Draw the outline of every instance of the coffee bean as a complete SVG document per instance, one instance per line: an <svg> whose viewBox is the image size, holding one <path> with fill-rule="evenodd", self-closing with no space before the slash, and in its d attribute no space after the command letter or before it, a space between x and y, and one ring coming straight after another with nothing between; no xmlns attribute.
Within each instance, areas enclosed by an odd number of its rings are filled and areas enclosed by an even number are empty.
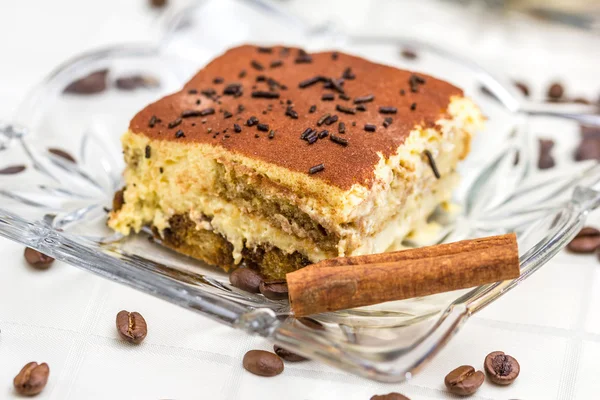
<svg viewBox="0 0 600 400"><path fill-rule="evenodd" d="M382 395L375 395L370 398L370 400L410 400L409 398L403 395L396 392L393 392L388 394Z"/></svg>
<svg viewBox="0 0 600 400"><path fill-rule="evenodd" d="M284 369L284 364L280 357L273 353L261 350L250 350L244 356L243 361L243 365L246 370L256 375L268 377L279 375Z"/></svg>
<svg viewBox="0 0 600 400"><path fill-rule="evenodd" d="M600 230L590 227L584 227L567 246L568 250L575 253L593 253L600 245Z"/></svg>
<svg viewBox="0 0 600 400"><path fill-rule="evenodd" d="M130 312L123 310L118 313L116 319L116 326L119 333L122 338L131 343L138 344L144 340L147 334L147 324L142 315L137 312Z"/></svg>
<svg viewBox="0 0 600 400"><path fill-rule="evenodd" d="M538 169L546 169L551 168L555 166L555 162L551 154L551 151L554 146L554 141L547 139L539 139L539 143L540 149L539 147Z"/></svg>
<svg viewBox="0 0 600 400"><path fill-rule="evenodd" d="M413 60L417 58L417 53L412 49L408 48L404 48L401 52L402 57L403 57L407 59Z"/></svg>
<svg viewBox="0 0 600 400"><path fill-rule="evenodd" d="M33 267L40 270L45 270L49 268L54 261L54 258L46 255L34 249L27 247L24 252L24 256L28 264Z"/></svg>
<svg viewBox="0 0 600 400"><path fill-rule="evenodd" d="M282 300L288 298L288 288L287 284L285 280L275 280L273 281L264 281L260 283L259 287L260 293L264 295L267 298L273 300Z"/></svg>
<svg viewBox="0 0 600 400"><path fill-rule="evenodd" d="M108 69L103 69L91 73L86 76L75 81L69 84L62 92L65 93L83 95L95 94L103 92L107 88L106 78L108 74Z"/></svg>
<svg viewBox="0 0 600 400"><path fill-rule="evenodd" d="M112 204L112 208L113 212L118 212L122 207L125 203L124 196L125 187L114 193L114 195Z"/></svg>
<svg viewBox="0 0 600 400"><path fill-rule="evenodd" d="M0 175L10 175L17 174L24 171L26 169L25 165L15 165L7 167L0 169Z"/></svg>
<svg viewBox="0 0 600 400"><path fill-rule="evenodd" d="M166 0L149 0L150 5L155 8L161 8L167 5L168 1Z"/></svg>
<svg viewBox="0 0 600 400"><path fill-rule="evenodd" d="M76 163L75 159L72 155L65 151L57 148L49 148L48 151L49 152L72 163Z"/></svg>
<svg viewBox="0 0 600 400"><path fill-rule="evenodd" d="M521 92L525 97L529 97L529 93L530 94L528 86L524 83L520 81L515 81L514 83L515 85Z"/></svg>
<svg viewBox="0 0 600 400"><path fill-rule="evenodd" d="M600 160L600 139L591 137L581 140L575 152L574 157L576 161L593 160Z"/></svg>
<svg viewBox="0 0 600 400"><path fill-rule="evenodd" d="M550 85L547 93L547 97L552 100L558 100L562 98L564 94L564 89L563 87L560 83L556 82Z"/></svg>
<svg viewBox="0 0 600 400"><path fill-rule="evenodd" d="M463 365L453 370L446 376L444 381L446 386L451 393L464 396L474 394L484 382L485 377L482 371L475 371L474 367L465 365Z"/></svg>
<svg viewBox="0 0 600 400"><path fill-rule="evenodd" d="M263 277L256 271L250 268L238 268L229 275L230 282L233 286L248 292L253 293L260 293L259 285L263 282Z"/></svg>
<svg viewBox="0 0 600 400"><path fill-rule="evenodd" d="M484 368L487 374L489 380L498 385L509 385L517 378L520 372L520 366L517 360L501 351L496 351L487 355L484 362Z"/></svg>
<svg viewBox="0 0 600 400"><path fill-rule="evenodd" d="M274 345L274 352L282 359L286 361L292 362L296 362L305 361L308 359L304 357L294 353L288 350L276 345Z"/></svg>
<svg viewBox="0 0 600 400"><path fill-rule="evenodd" d="M140 88L153 88L159 86L159 81L155 78L150 76L138 75L133 75L129 76L121 77L115 80L115 85L118 89L127 91L131 91Z"/></svg>
<svg viewBox="0 0 600 400"><path fill-rule="evenodd" d="M43 390L47 383L50 371L49 366L45 363L39 364L36 362L30 362L23 367L19 373L14 379L13 382L15 390L19 395L28 396L33 396L38 394Z"/></svg>

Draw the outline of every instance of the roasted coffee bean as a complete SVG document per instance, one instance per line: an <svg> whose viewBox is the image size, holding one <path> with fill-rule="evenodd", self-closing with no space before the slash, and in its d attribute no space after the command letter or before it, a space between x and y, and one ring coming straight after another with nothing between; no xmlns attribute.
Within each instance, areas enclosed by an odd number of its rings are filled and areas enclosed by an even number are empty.
<svg viewBox="0 0 600 400"><path fill-rule="evenodd" d="M484 362L484 368L489 380L498 385L509 385L517 378L520 372L520 366L517 360L501 351L496 351L487 355Z"/></svg>
<svg viewBox="0 0 600 400"><path fill-rule="evenodd" d="M402 48L401 55L402 57L408 59L413 60L417 58L417 53L412 49L408 48L404 48L403 50Z"/></svg>
<svg viewBox="0 0 600 400"><path fill-rule="evenodd" d="M521 92L525 97L529 97L529 93L530 94L528 86L524 83L520 81L515 81L514 83L515 85Z"/></svg>
<svg viewBox="0 0 600 400"><path fill-rule="evenodd" d="M106 80L108 73L108 69L103 69L91 73L86 76L75 81L68 85L63 91L65 93L83 95L97 94L106 90L107 85Z"/></svg>
<svg viewBox="0 0 600 400"><path fill-rule="evenodd" d="M547 93L547 97L552 100L558 100L562 98L564 94L564 89L562 85L557 82L552 84L549 88Z"/></svg>
<svg viewBox="0 0 600 400"><path fill-rule="evenodd" d="M451 393L464 396L474 394L484 382L485 378L483 371L475 371L474 367L465 365L463 365L450 372L445 378L444 383Z"/></svg>
<svg viewBox="0 0 600 400"><path fill-rule="evenodd" d="M130 312L123 310L118 313L116 319L116 326L119 333L122 338L131 343L138 344L144 340L147 334L147 324L142 315L137 312Z"/></svg>
<svg viewBox="0 0 600 400"><path fill-rule="evenodd" d="M47 383L50 371L49 366L45 363L39 364L36 362L30 362L23 367L19 373L14 379L13 382L15 390L19 395L26 396L33 396L38 394L43 390Z"/></svg>
<svg viewBox="0 0 600 400"><path fill-rule="evenodd" d="M568 250L575 253L593 253L600 245L600 230L590 227L584 227L576 236L567 246Z"/></svg>
<svg viewBox="0 0 600 400"><path fill-rule="evenodd" d="M539 143L540 149L539 147L538 169L546 169L551 168L555 166L555 162L551 154L551 151L554 146L554 141L547 139L539 139Z"/></svg>
<svg viewBox="0 0 600 400"><path fill-rule="evenodd" d="M403 395L396 392L393 392L388 394L382 395L375 395L370 398L370 400L410 400L409 398Z"/></svg>
<svg viewBox="0 0 600 400"><path fill-rule="evenodd" d="M274 352L282 359L286 361L293 362L298 362L307 360L308 359L304 357L294 353L279 346L275 345L274 346Z"/></svg>
<svg viewBox="0 0 600 400"><path fill-rule="evenodd" d="M55 148L49 148L48 151L49 152L72 163L76 163L75 159L72 155L65 151L61 149Z"/></svg>
<svg viewBox="0 0 600 400"><path fill-rule="evenodd" d="M10 175L17 174L24 171L27 167L24 165L14 165L12 166L11 166L0 169L0 175Z"/></svg>
<svg viewBox="0 0 600 400"><path fill-rule="evenodd" d="M150 5L155 8L161 8L167 5L168 1L166 0L149 0Z"/></svg>
<svg viewBox="0 0 600 400"><path fill-rule="evenodd" d="M282 300L288 298L288 288L287 284L285 280L275 280L273 281L265 281L261 282L259 287L260 293L264 295L267 298L273 300Z"/></svg>
<svg viewBox="0 0 600 400"><path fill-rule="evenodd" d="M54 261L54 258L46 255L34 249L27 247L24 252L24 256L28 264L33 267L40 270L45 270L49 268Z"/></svg>
<svg viewBox="0 0 600 400"><path fill-rule="evenodd" d="M591 160L600 160L600 139L593 137L585 137L580 142L575 152L574 158L578 161Z"/></svg>
<svg viewBox="0 0 600 400"><path fill-rule="evenodd" d="M229 275L230 282L233 286L248 292L253 293L259 293L260 291L259 287L264 278L256 271L250 268L238 268Z"/></svg>
<svg viewBox="0 0 600 400"><path fill-rule="evenodd" d="M133 76L128 76L117 78L115 82L115 86L120 90L131 91L140 88L153 88L159 86L159 81L155 78L150 76L138 75L131 75Z"/></svg>
<svg viewBox="0 0 600 400"><path fill-rule="evenodd" d="M279 375L284 369L284 364L280 357L273 353L261 350L250 350L244 356L243 361L243 365L246 370L256 375L268 377Z"/></svg>
<svg viewBox="0 0 600 400"><path fill-rule="evenodd" d="M112 207L113 212L118 212L122 207L125 204L124 195L125 188L122 188L122 189L116 192L115 193L113 198Z"/></svg>

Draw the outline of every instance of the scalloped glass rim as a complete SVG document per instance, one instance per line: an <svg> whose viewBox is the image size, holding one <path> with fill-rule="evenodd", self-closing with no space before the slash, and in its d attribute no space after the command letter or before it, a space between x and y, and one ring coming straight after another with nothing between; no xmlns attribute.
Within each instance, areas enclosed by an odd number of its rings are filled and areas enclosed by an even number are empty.
<svg viewBox="0 0 600 400"><path fill-rule="evenodd" d="M325 31L318 34L301 29L294 33L314 49L330 45L402 67L407 62L394 57L400 44L412 46L422 54L419 70L448 73L447 78L462 85L483 107L492 122L493 135L474 141L474 154L460 167L465 179L455 198L464 210L452 220L442 213L435 216L444 225L438 238L443 242L516 230L521 251L522 274L520 278L462 291L315 316L321 325L302 323L289 316L287 305L233 289L223 273L149 243L143 235L124 239L111 234L103 225L103 207L110 207L112 193L119 185L122 162L113 156L120 153L117 137L131 114L149 101L177 88L212 50L196 48L183 57L181 43L192 43L206 28L193 17L218 20L220 10L204 8L218 3L209 0L174 19L186 17L187 29L170 31L159 47L133 45L89 53L68 62L51 74L19 108L14 120L28 128L0 126L0 136L3 140L2 162L26 163L30 168L23 175L0 177L0 234L79 267L162 298L249 333L267 336L293 351L366 377L386 381L400 381L411 376L438 352L470 316L530 276L569 241L583 223L588 211L598 205L599 195L593 189L600 175L596 163L580 163L545 174L538 174L535 167L536 142L528 131L528 117L517 113L522 99L515 90L473 63L430 45L411 39L351 38ZM108 66L111 80L119 73L142 72L160 76L162 87L124 94L111 87L106 93L94 98L75 99L60 94L67 83L92 71ZM238 3L233 0L221 1L253 8L267 25L273 16L262 1ZM66 146L78 161L75 165L45 151L51 146ZM500 104L482 96L477 89L482 82L500 99ZM573 197L569 191L577 186Z"/></svg>

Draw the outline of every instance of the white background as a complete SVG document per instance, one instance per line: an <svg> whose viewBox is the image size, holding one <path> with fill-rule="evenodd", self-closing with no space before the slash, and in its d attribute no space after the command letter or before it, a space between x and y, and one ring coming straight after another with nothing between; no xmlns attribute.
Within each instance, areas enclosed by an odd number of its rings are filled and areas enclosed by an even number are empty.
<svg viewBox="0 0 600 400"><path fill-rule="evenodd" d="M369 399L371 395L398 391L414 399L454 398L444 393L443 376L457 365L470 364L480 369L486 353L500 349L518 358L523 372L513 385L503 389L486 383L472 399L594 399L600 391L599 369L600 349L600 273L595 256L577 256L561 253L531 279L470 320L464 329L420 375L404 385L383 385L352 376L313 362L287 365L283 374L274 378L260 378L245 372L240 364L244 353L252 348L270 348L269 343L220 326L191 313L58 262L47 272L34 271L23 262L23 247L0 238L0 399L13 399L12 378L29 361L49 362L51 370L50 382L40 398L47 399L321 399ZM83 51L107 44L137 41L154 41L159 37L158 14L147 8L142 0L112 0L92 1L70 0L7 0L0 2L0 119L8 119L29 88L60 62ZM448 14L444 23L457 29L442 30L437 20L419 13L421 20L410 27L410 34L451 43L489 68L530 82L539 97L550 80L561 77L572 94L597 98L600 91L600 47L598 39L585 39L560 29L546 30L543 39L535 33L539 27L520 21L498 23L494 18L482 16L463 24L460 14ZM371 2L330 1L301 0L291 7L313 21L336 21L341 29L402 33L408 28L402 17L411 3L404 1L379 1L375 8ZM122 309L141 311L149 323L149 336L143 344L134 348L118 339L114 325L115 314Z"/></svg>

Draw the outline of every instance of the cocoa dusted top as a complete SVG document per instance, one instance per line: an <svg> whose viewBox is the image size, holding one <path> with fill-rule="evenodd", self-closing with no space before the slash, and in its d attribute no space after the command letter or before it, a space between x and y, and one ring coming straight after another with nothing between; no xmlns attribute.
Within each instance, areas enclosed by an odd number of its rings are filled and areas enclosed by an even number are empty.
<svg viewBox="0 0 600 400"><path fill-rule="evenodd" d="M193 77L182 90L148 106L136 115L129 126L133 132L144 134L152 139L209 143L292 170L310 174L342 189L349 189L355 182L369 187L374 178L374 168L379 160L378 153L388 156L396 152L416 125L433 126L445 114L451 96L462 96L462 91L449 83L424 75L370 62L361 58L337 52L307 53L298 48L275 47L268 48L245 45L230 50L210 63Z"/></svg>

